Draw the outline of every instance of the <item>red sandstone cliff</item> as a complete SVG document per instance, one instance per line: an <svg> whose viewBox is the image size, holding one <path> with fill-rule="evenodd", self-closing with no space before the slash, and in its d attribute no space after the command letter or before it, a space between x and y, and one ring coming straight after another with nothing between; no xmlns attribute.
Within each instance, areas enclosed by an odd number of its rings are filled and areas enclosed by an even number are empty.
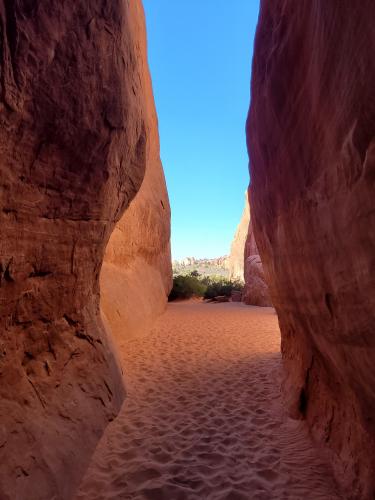
<svg viewBox="0 0 375 500"><path fill-rule="evenodd" d="M374 50L375 46L375 3L369 0L360 2L315 0L263 0L256 39L252 83L252 101L247 128L251 167L251 208L256 239L269 282L272 299L278 313L282 335L282 347L286 376L284 388L292 414L306 418L316 438L332 450L338 478L351 498L373 499L375 495L375 386L374 353L375 293L375 107L373 93L375 78Z"/></svg>
<svg viewBox="0 0 375 500"><path fill-rule="evenodd" d="M107 246L100 279L101 295L101 306L104 317L118 343L126 337L137 335L147 331L153 320L164 310L172 284L172 274L170 244L170 206L160 156L157 116L154 103L151 80L147 63L147 54L146 45L143 41L146 37L142 12L137 12L134 18L138 35L143 42L140 47L138 60L141 76L147 140L145 152L146 171L142 186L114 230ZM141 8L137 2L134 7L139 11Z"/></svg>
<svg viewBox="0 0 375 500"><path fill-rule="evenodd" d="M1 230L0 259L0 495L1 499L32 499L70 498L85 468L90 455L104 428L117 412L124 396L120 371L117 366L99 314L99 276L105 248L113 228L139 189L150 158L157 162L155 122L150 121L152 99L146 65L143 16L139 2L91 0L29 2L25 0L5 2L0 2L1 39L0 93L0 208ZM160 196L168 220L168 204L159 165L146 174L146 186L157 176ZM164 222L161 254L168 256L167 239L168 225ZM132 211L152 217L152 208L142 211L140 201L135 200Z"/></svg>

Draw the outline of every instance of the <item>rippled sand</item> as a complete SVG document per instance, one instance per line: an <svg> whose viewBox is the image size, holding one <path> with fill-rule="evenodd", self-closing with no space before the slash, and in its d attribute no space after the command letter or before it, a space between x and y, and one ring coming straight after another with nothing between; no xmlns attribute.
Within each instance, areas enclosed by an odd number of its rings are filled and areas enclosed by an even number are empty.
<svg viewBox="0 0 375 500"><path fill-rule="evenodd" d="M301 500L338 499L330 467L324 460L322 452L313 446L303 422L292 421L285 416L280 397L280 340L276 313L270 308L259 308L235 304L178 303L170 305L148 336L124 342L122 347L128 395L119 417L109 426L96 451L77 498L81 500L133 499L164 500L231 500L290 499Z"/></svg>

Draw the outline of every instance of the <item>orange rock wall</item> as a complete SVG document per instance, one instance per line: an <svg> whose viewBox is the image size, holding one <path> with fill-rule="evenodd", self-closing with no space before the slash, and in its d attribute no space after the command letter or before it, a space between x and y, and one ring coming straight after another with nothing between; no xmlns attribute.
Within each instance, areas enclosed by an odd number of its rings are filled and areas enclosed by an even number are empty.
<svg viewBox="0 0 375 500"><path fill-rule="evenodd" d="M263 0L256 38L252 82L252 101L247 127L248 143L251 162L251 208L256 239L269 282L272 300L279 316L285 372L284 390L292 415L307 419L315 438L331 450L339 481L345 488L344 497L371 499L375 497L375 369L374 333L375 309L375 103L373 95L375 76L374 50L375 46L375 3L369 0L356 3L349 0Z"/></svg>
<svg viewBox="0 0 375 500"><path fill-rule="evenodd" d="M170 206L160 156L157 116L154 103L151 80L147 63L146 45L142 43L139 61L143 83L142 90L144 94L145 124L147 140L145 153L146 171L142 186L115 228L107 246L100 279L101 291L101 308L106 321L116 341L121 342L125 338L147 333L154 319L164 310L172 283L172 275L170 245ZM142 15L137 15L137 31L143 40L145 37L145 28Z"/></svg>
<svg viewBox="0 0 375 500"><path fill-rule="evenodd" d="M141 186L156 135L150 120L150 83L147 74L143 12L139 1L74 0L33 2L22 0L16 2L0 0L0 121L0 304L0 499L70 499L103 430L116 414L124 397L122 378L100 318L99 305L99 277L106 245L115 226ZM159 185L167 221L168 205L159 168ZM165 259L167 254L168 221L162 230Z"/></svg>

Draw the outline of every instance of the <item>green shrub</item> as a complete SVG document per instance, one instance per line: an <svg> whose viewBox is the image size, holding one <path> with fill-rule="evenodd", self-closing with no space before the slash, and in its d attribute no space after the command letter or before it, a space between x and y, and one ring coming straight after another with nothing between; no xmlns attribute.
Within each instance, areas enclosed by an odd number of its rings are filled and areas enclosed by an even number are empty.
<svg viewBox="0 0 375 500"><path fill-rule="evenodd" d="M203 297L206 299L212 299L217 296L226 296L230 297L233 290L237 290L241 291L243 288L243 284L238 281L231 281L220 276L201 276L198 271L193 271L189 274L185 275L178 275L173 278L173 287L169 297L169 302L178 299L188 299L192 297Z"/></svg>
<svg viewBox="0 0 375 500"><path fill-rule="evenodd" d="M236 290L241 291L243 288L243 284L238 281L231 281L227 279L222 278L214 277L214 279L208 279L206 282L207 288L203 298L208 299L212 299L217 296L226 296L230 298L232 291Z"/></svg>
<svg viewBox="0 0 375 500"><path fill-rule="evenodd" d="M206 291L206 286L199 277L199 273L194 271L188 275L179 275L173 278L173 287L170 293L168 301L172 301L178 299L187 299L193 297L203 297Z"/></svg>

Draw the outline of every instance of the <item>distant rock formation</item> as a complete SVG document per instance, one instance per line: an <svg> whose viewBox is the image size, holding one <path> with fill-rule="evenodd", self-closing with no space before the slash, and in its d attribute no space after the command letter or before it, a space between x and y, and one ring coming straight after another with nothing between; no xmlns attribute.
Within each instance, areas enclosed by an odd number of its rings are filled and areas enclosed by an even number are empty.
<svg viewBox="0 0 375 500"><path fill-rule="evenodd" d="M264 270L255 239L253 228L252 218L249 216L248 232L244 252L244 271L245 285L242 298L243 302L249 305L261 306L263 307L272 306L272 302L270 296L268 286L264 274Z"/></svg>
<svg viewBox="0 0 375 500"><path fill-rule="evenodd" d="M195 270L204 275L220 275L224 277L228 277L228 256L220 256L222 257L212 258L213 259L203 258L201 259L193 257L187 257L181 260L173 260L173 271L174 275L182 273L185 274Z"/></svg>
<svg viewBox="0 0 375 500"><path fill-rule="evenodd" d="M250 220L250 211L247 192L246 191L244 208L241 219L234 236L231 246L231 250L228 259L229 278L232 280L244 281L244 261L245 247Z"/></svg>
<svg viewBox="0 0 375 500"><path fill-rule="evenodd" d="M174 261L174 265L184 267L192 266L197 265L205 265L205 264L218 267L227 268L227 264L228 256L223 256L215 258L207 259L209 258L204 258L186 257L180 261L176 260Z"/></svg>
<svg viewBox="0 0 375 500"><path fill-rule="evenodd" d="M121 220L117 230L135 231L136 235L125 234L122 249L130 252L133 278L145 262L150 267L144 273L142 286L145 294L167 289L170 273L167 261L169 209L157 153L157 139L145 50L145 34L142 8L139 0L110 2L75 0L33 2L19 0L15 2L2 2L0 10L1 42L0 212L1 234L0 257L0 498L6 500L46 500L71 498L103 429L115 416L124 398L122 377L99 314L99 277L106 246L116 223ZM120 218L142 184L146 172L142 192L129 209L137 221ZM153 275L158 279L160 259L164 259L162 280L155 288L146 281ZM106 264L115 266L123 257L115 257L111 239ZM143 241L140 225L160 231ZM136 248L141 239L144 244L155 243L156 249Z"/></svg>
<svg viewBox="0 0 375 500"><path fill-rule="evenodd" d="M371 0L361 2L316 0L262 0L253 61L252 102L247 128L248 143L251 160L251 209L256 238L282 331L282 350L286 375L284 387L291 414L306 419L317 439L332 450L332 460L339 482L346 488L342 498L375 499L375 351L374 347L375 295L375 104L374 96L375 72L374 50L375 46L375 3Z"/></svg>

